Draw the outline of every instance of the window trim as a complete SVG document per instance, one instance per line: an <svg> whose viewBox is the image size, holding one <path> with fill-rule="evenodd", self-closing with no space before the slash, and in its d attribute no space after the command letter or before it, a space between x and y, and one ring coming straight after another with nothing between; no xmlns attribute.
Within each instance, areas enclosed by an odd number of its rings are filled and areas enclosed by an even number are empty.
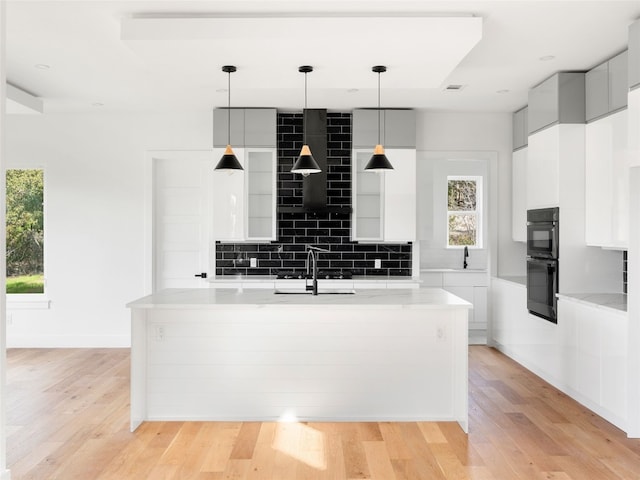
<svg viewBox="0 0 640 480"><path fill-rule="evenodd" d="M448 187L449 181L476 181L476 209L472 211L470 210L463 211L453 210L449 210L448 197L446 202L445 221L446 228L445 245L445 249L464 249L465 245L449 245L449 216L452 214L467 214L472 213L476 215L476 240L475 245L467 245L467 249L483 249L483 197L483 175L447 175L445 193L446 191L448 196Z"/></svg>

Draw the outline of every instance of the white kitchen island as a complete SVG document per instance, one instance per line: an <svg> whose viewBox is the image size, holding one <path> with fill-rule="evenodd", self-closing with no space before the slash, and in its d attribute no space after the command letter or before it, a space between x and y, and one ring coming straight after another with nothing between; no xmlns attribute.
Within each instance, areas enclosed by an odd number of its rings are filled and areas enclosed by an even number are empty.
<svg viewBox="0 0 640 480"><path fill-rule="evenodd" d="M468 426L468 359L467 332L469 303L440 288L363 290L350 294L274 294L273 290L205 289L168 289L128 303L132 316L131 391L131 429L135 430L145 420L275 421L280 420L320 421L457 421L466 433Z"/></svg>

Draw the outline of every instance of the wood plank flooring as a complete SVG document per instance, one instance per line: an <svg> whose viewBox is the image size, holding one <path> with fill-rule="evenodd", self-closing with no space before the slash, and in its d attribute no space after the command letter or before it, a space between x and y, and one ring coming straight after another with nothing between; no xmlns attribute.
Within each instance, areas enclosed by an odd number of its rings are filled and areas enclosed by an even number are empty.
<svg viewBox="0 0 640 480"><path fill-rule="evenodd" d="M625 434L498 352L487 347L470 346L470 432L467 437L455 423L437 422L373 423L146 422L134 433L128 432L129 400L129 349L8 349L8 461L13 479L114 480L132 479L257 480L350 480L354 479L391 480L491 479L506 480L609 480L640 480L640 440L628 440Z"/></svg>

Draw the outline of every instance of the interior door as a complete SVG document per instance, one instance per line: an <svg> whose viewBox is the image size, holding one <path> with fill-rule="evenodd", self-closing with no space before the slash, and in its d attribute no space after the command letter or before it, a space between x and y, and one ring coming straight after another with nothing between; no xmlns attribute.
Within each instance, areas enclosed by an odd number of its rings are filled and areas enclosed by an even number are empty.
<svg viewBox="0 0 640 480"><path fill-rule="evenodd" d="M209 286L207 279L212 273L209 254L209 243L211 223L211 184L214 166L212 151L172 151L170 152L154 152L152 168L153 172L153 290L157 291L166 288L205 288Z"/></svg>

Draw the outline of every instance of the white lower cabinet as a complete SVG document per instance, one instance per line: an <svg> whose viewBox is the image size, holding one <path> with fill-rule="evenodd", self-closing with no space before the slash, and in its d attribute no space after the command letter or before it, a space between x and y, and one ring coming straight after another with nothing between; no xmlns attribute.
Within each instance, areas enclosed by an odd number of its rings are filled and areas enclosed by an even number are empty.
<svg viewBox="0 0 640 480"><path fill-rule="evenodd" d="M627 248L629 231L629 161L627 140L628 136L628 111L623 110L586 125L585 148L585 237L587 245L618 248Z"/></svg>
<svg viewBox="0 0 640 480"><path fill-rule="evenodd" d="M579 395L577 399L596 412L624 430L627 413L627 391L626 387L627 355L627 337L628 317L626 312L592 306L560 298L558 305L559 320L567 324L571 331L570 342L567 346L570 353L567 359L569 363L567 371L573 372L566 382Z"/></svg>
<svg viewBox="0 0 640 480"><path fill-rule="evenodd" d="M519 363L621 429L626 429L627 407L626 377L628 316L626 312L568 299L560 298L558 302L558 323L554 324L528 313L526 302L527 289L524 285L497 278L491 278L491 305L491 343Z"/></svg>
<svg viewBox="0 0 640 480"><path fill-rule="evenodd" d="M488 295L488 276L486 272L476 272L460 270L461 271L432 272L422 272L421 277L422 287L433 287L442 288L459 297L473 304L473 308L469 313L469 330L470 338L473 342L486 343Z"/></svg>

